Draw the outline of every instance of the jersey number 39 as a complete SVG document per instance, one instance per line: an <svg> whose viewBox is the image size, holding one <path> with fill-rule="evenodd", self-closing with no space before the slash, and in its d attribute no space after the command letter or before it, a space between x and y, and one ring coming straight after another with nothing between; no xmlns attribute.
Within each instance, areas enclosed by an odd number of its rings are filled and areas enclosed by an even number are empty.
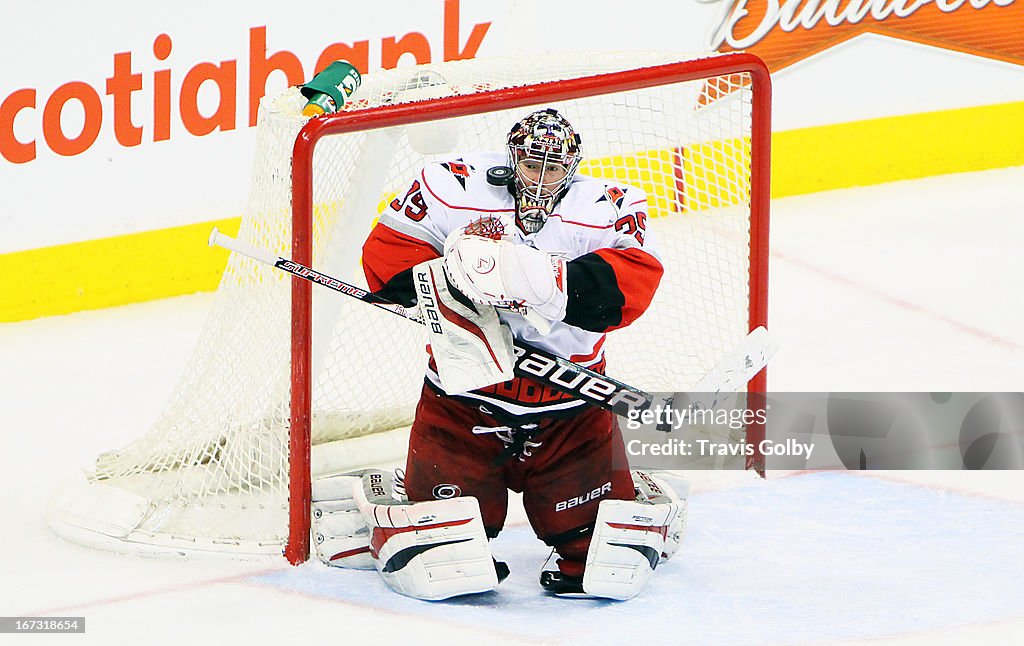
<svg viewBox="0 0 1024 646"><path fill-rule="evenodd" d="M389 204L390 208L396 212L402 212L403 206L405 215L412 220L417 222L421 220L425 217L427 210L421 191L420 182L415 180L406 194L400 201L397 197Z"/></svg>
<svg viewBox="0 0 1024 646"><path fill-rule="evenodd" d="M627 215L620 218L615 222L614 227L617 232L622 232L626 235L632 235L642 246L644 242L644 235L646 232L646 221L647 217L644 212L639 211L634 214Z"/></svg>

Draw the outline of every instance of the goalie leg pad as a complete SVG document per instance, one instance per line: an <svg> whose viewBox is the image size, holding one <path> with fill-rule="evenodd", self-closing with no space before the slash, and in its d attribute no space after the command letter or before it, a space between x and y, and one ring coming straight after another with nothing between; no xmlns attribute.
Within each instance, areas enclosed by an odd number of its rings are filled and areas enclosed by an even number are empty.
<svg viewBox="0 0 1024 646"><path fill-rule="evenodd" d="M661 558L670 526L679 512L679 505L670 502L656 504L645 502L607 500L601 502L583 576L583 588L588 595L620 600L632 599L645 587Z"/></svg>
<svg viewBox="0 0 1024 646"><path fill-rule="evenodd" d="M364 519L371 529L370 552L375 566L388 586L400 594L423 600L437 600L492 590L500 583L490 551L477 500L471 497L460 497L443 500L414 503L400 503L375 497L371 473L353 491Z"/></svg>
<svg viewBox="0 0 1024 646"><path fill-rule="evenodd" d="M370 531L353 496L353 486L360 482L362 472L357 473L316 478L313 483L311 517L313 546L319 560L329 566L336 567L373 570L375 566L370 555Z"/></svg>
<svg viewBox="0 0 1024 646"><path fill-rule="evenodd" d="M688 510L689 483L680 474L667 471L648 471L632 470L631 474L633 481L636 501L654 504L671 503L679 506L679 511L669 525L662 553L662 560L669 560L678 550L684 537Z"/></svg>

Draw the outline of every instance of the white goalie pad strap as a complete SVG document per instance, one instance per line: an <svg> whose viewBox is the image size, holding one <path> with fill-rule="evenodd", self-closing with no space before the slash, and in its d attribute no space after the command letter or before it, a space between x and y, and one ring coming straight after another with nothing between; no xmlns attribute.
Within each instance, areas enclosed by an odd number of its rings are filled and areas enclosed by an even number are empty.
<svg viewBox="0 0 1024 646"><path fill-rule="evenodd" d="M632 470L631 474L633 481L636 501L655 504L670 503L679 506L679 511L669 526L662 554L662 560L668 560L677 552L684 538L688 508L689 483L681 474L664 471L648 471Z"/></svg>
<svg viewBox="0 0 1024 646"><path fill-rule="evenodd" d="M549 329L550 323L564 318L567 304L567 275L565 259L523 244L471 235L459 235L453 239L446 240L444 264L445 271L454 286L472 300L497 306L522 308L543 318ZM532 323L536 317L526 316Z"/></svg>
<svg viewBox="0 0 1024 646"><path fill-rule="evenodd" d="M502 324L492 306L459 301L449 289L442 267L442 258L419 264L414 270L418 304L422 315L427 324L429 341L442 387L449 394L458 394L513 379L514 358L512 334L508 327Z"/></svg>
<svg viewBox="0 0 1024 646"><path fill-rule="evenodd" d="M367 473L354 491L356 501L371 532L370 551L375 566L388 586L400 594L424 600L437 600L492 590L498 585L498 579L485 532L477 499L469 497L414 503L390 502L372 473Z"/></svg>
<svg viewBox="0 0 1024 646"><path fill-rule="evenodd" d="M600 502L594 533L588 552L582 587L588 595L619 600L629 599L637 595L646 585L661 558L669 528L679 511L678 504L609 500Z"/></svg>

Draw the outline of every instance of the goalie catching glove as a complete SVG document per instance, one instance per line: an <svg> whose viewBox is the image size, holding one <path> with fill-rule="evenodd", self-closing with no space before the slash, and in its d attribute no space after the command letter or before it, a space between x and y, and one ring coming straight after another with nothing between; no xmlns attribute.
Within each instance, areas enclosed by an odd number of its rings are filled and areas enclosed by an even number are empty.
<svg viewBox="0 0 1024 646"><path fill-rule="evenodd" d="M317 500L313 507L314 536L317 554L324 563L335 566L377 569L388 586L401 594L423 600L436 600L492 590L499 584L498 568L503 567L492 559L477 500L472 497L458 497L444 500L410 503L394 493L394 479L390 474L372 469L355 474L320 480L314 496L329 492L342 498L334 501ZM363 530L356 527L351 511L352 506L357 508ZM349 498L345 499L345 484L351 486Z"/></svg>
<svg viewBox="0 0 1024 646"><path fill-rule="evenodd" d="M445 241L444 270L452 285L474 302L519 310L540 331L546 334L550 329L550 324L565 317L567 304L566 273L566 260L532 247L503 239L494 239L456 230Z"/></svg>

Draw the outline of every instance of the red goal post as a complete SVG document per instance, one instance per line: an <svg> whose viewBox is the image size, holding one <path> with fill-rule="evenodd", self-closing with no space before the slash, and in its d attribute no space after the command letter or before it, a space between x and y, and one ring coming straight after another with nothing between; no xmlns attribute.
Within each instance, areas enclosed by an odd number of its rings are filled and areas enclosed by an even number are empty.
<svg viewBox="0 0 1024 646"><path fill-rule="evenodd" d="M313 267L314 155L317 146L324 138L367 130L401 126L590 97L629 92L645 88L747 74L751 88L749 175L749 206L750 214L748 274L749 287L748 330L767 324L767 295L771 132L770 122L771 84L768 68L758 57L745 53L735 53L635 69L514 87L485 90L475 93L337 113L310 120L300 131L294 143L291 170L292 192L292 257L301 264ZM300 563L308 559L310 518L313 311L311 283L293 277L291 286L292 342L290 424L289 534L284 556L292 563ZM750 380L748 392L765 393L767 368ZM763 472L763 456L753 456L746 466ZM748 441L757 441L760 428L747 428Z"/></svg>

